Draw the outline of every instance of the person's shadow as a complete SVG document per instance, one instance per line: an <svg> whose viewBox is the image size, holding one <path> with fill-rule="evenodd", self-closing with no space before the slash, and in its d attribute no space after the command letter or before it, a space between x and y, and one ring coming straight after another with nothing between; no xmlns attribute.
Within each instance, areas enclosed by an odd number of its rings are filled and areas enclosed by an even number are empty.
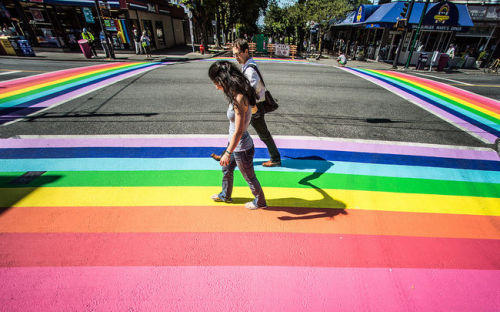
<svg viewBox="0 0 500 312"><path fill-rule="evenodd" d="M340 214L347 215L346 204L333 198L326 192L310 182L319 178L334 165L320 156L307 156L294 158L282 159L282 167L297 169L314 169L314 172L298 181L299 184L311 187L323 197L317 200L307 200L302 198L294 197L271 199L267 200L268 207L264 210L273 211L282 211L291 214L279 217L283 221L296 220L304 220L320 218L327 218L331 219Z"/></svg>

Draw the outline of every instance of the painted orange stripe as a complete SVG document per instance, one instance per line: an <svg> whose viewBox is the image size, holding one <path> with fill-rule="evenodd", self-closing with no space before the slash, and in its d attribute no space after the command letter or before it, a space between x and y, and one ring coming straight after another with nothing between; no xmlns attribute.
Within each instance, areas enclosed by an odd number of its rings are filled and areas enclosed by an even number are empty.
<svg viewBox="0 0 500 312"><path fill-rule="evenodd" d="M492 239L500 239L500 232L498 228L500 217L491 216L415 213L376 211L323 209L315 208L300 208L272 207L267 210L249 211L239 205L230 205L222 204L218 206L204 206L176 207L172 206L94 207L12 207L0 216L0 231L4 233L91 232L273 232L381 235L459 238Z"/></svg>

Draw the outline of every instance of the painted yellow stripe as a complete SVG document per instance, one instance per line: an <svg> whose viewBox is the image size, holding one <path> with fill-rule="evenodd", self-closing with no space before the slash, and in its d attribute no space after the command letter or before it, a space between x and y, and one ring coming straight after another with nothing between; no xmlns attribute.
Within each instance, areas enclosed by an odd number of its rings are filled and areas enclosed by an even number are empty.
<svg viewBox="0 0 500 312"><path fill-rule="evenodd" d="M264 189L269 206L291 207L341 208L363 210L411 212L456 214L500 216L500 198L492 198L439 195L362 191L328 189L317 191L313 189L271 188ZM6 188L0 189L0 207L7 207L82 206L206 206L221 205L210 200L210 195L217 193L221 189L217 187L70 187L43 187L39 188ZM234 203L241 205L253 198L248 187L236 187L233 193Z"/></svg>
<svg viewBox="0 0 500 312"><path fill-rule="evenodd" d="M42 88L51 85L53 85L67 81L78 78L101 72L108 70L116 70L128 66L132 65L131 63L127 63L127 64L115 66L116 67L108 67L103 69L99 69L85 72L77 75L72 75L68 77L36 85L29 87L8 92L0 93L0 99L19 94Z"/></svg>
<svg viewBox="0 0 500 312"><path fill-rule="evenodd" d="M422 88L426 90L429 90L435 93L450 99L467 106L481 112L498 119L500 119L500 114L496 113L492 111L476 105L455 96L454 97L452 93L440 91L441 90L428 86L424 85L406 78L398 77L389 75L383 72L373 70L372 72L380 74L389 78L395 79L399 79L408 83Z"/></svg>

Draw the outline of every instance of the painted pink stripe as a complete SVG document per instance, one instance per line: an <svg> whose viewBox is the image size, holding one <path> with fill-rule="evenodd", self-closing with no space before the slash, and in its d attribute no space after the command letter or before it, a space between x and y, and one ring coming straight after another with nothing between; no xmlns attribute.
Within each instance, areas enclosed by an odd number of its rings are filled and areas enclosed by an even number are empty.
<svg viewBox="0 0 500 312"><path fill-rule="evenodd" d="M7 88L7 87L38 80L42 78L46 79L51 77L58 76L62 74L69 74L82 71L82 69L88 70L97 69L108 66L113 65L109 63L104 64L74 68L63 70L31 76L20 78L15 80L11 80L3 82L0 82L0 87ZM119 63L123 65L128 63ZM130 63L132 62L127 62Z"/></svg>
<svg viewBox="0 0 500 312"><path fill-rule="evenodd" d="M31 113L31 108L36 107L49 107L60 103L66 101L82 96L86 92L92 91L97 88L109 85L118 81L135 75L142 72L154 69L163 65L164 64L160 64L138 69L124 74L107 79L95 84L90 85L62 95L30 106L25 109ZM2 118L22 118L27 116L22 114L24 110L21 110L14 113L2 115Z"/></svg>
<svg viewBox="0 0 500 312"><path fill-rule="evenodd" d="M275 140L279 148L317 149L320 150L334 150L359 152L427 156L434 157L442 157L466 159L499 160L498 154L492 150L484 150L464 149L449 147L411 146L410 143L404 145L394 144L361 142L337 140L298 139L294 138L278 137ZM45 148L68 147L195 147L199 146L216 147L224 147L227 143L227 135L209 137L192 135L193 136L171 137L158 138L150 137L132 137L122 138L118 137L108 138L86 138L88 137L74 138L24 139L0 139L0 148ZM265 147L264 143L257 138L254 138L255 146L261 148Z"/></svg>
<svg viewBox="0 0 500 312"><path fill-rule="evenodd" d="M0 290L0 304L5 311L383 311L387 312L414 311L500 311L500 271L463 270L340 268L272 267L232 266L224 267L197 266L193 267L55 267L0 268L0 279L2 283Z"/></svg>
<svg viewBox="0 0 500 312"><path fill-rule="evenodd" d="M440 91L440 89L451 93L456 95L465 100L469 99L486 105L491 109L496 112L500 112L500 102L490 98L486 97L455 87L451 86L447 84L428 79L423 78L401 73L390 71L380 71L382 72L391 75L408 79L413 81L420 82L433 85L435 90Z"/></svg>
<svg viewBox="0 0 500 312"><path fill-rule="evenodd" d="M384 87L396 94L402 95L414 102L425 107L429 110L446 119L450 121L454 124L466 129L470 132L484 139L490 143L494 143L497 137L453 115L437 107L414 96L382 81L369 76L359 72L357 72L347 68L342 68L345 70L355 75L357 75L376 84Z"/></svg>

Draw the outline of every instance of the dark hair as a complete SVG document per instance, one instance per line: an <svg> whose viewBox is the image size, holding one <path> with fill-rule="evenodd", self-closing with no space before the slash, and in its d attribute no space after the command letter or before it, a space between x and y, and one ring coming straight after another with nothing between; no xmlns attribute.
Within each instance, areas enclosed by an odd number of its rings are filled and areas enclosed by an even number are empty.
<svg viewBox="0 0 500 312"><path fill-rule="evenodd" d="M244 52L249 49L248 41L244 39L240 38L239 38L234 41L233 46L234 47L238 48L241 51L239 52Z"/></svg>
<svg viewBox="0 0 500 312"><path fill-rule="evenodd" d="M237 107L240 103L236 103L235 98L236 94L241 94L248 100L248 104L252 106L256 105L256 93L254 89L250 84L248 80L242 72L232 62L226 61L217 61L210 66L208 74L211 80L223 87L224 93L230 102Z"/></svg>

